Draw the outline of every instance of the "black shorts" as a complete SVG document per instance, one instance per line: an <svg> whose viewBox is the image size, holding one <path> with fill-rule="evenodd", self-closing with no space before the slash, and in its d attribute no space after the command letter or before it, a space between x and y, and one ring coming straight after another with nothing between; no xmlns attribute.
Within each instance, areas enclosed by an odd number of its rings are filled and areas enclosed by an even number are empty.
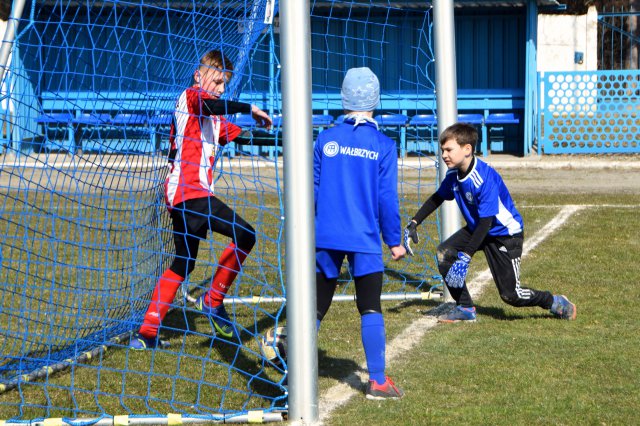
<svg viewBox="0 0 640 426"><path fill-rule="evenodd" d="M247 229L252 229L248 223L224 203L219 199L213 196L191 199L174 206L171 211L174 233L196 237L200 239L205 239L207 235L207 229L234 239L234 228L237 226Z"/></svg>
<svg viewBox="0 0 640 426"><path fill-rule="evenodd" d="M199 240L207 238L207 230L229 237L235 243L237 247L249 252L255 242L255 231L252 226L219 199L213 196L191 199L172 207L171 214L173 224L175 248L177 257L196 258Z"/></svg>

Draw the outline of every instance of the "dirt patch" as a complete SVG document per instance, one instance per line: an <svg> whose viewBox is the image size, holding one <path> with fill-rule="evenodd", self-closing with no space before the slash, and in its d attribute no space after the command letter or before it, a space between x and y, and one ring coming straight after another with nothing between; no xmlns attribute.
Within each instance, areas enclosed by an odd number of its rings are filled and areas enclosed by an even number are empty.
<svg viewBox="0 0 640 426"><path fill-rule="evenodd" d="M504 179L511 193L534 193L575 194L585 193L600 194L640 194L640 170L632 169L617 170L613 169L532 169L524 168L520 169L510 168L502 170L496 167Z"/></svg>

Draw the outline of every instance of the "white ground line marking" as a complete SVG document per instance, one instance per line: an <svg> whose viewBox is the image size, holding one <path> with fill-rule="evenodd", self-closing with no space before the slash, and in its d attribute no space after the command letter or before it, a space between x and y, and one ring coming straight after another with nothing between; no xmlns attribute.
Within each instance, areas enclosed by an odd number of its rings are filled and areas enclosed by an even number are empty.
<svg viewBox="0 0 640 426"><path fill-rule="evenodd" d="M442 304L431 311L435 315L425 315L412 323L394 339L386 345L386 361L388 366L395 359L409 351L420 342L425 333L437 324L437 314L446 309L447 304ZM319 399L319 419L321 423L329 419L333 411L345 404L357 393L354 389L363 388L363 383L367 380L366 365L362 364L358 370L347 377L340 383L330 388ZM559 228L575 213L586 207L578 205L567 205L550 221L535 234L531 238L525 239L522 257L526 255ZM470 294L474 297L479 295L487 284L493 279L488 268L476 275L469 285Z"/></svg>
<svg viewBox="0 0 640 426"><path fill-rule="evenodd" d="M636 208L640 207L640 204L583 204L578 207L585 208L619 208L623 209ZM518 208L519 210L532 209L540 209L559 208L563 208L568 205L524 205L526 206L519 205Z"/></svg>

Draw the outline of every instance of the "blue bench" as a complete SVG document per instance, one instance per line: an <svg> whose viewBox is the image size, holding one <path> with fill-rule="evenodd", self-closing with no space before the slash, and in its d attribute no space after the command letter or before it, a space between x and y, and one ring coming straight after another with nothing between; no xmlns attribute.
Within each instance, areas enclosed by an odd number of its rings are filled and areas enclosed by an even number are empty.
<svg viewBox="0 0 640 426"><path fill-rule="evenodd" d="M470 124L475 125L483 125L484 119L483 115L481 114L466 114L462 113L464 114L458 114L458 119L457 117L458 122Z"/></svg>
<svg viewBox="0 0 640 426"><path fill-rule="evenodd" d="M419 114L412 117L410 121L410 126L421 127L429 127L437 125L437 117L432 114Z"/></svg>
<svg viewBox="0 0 640 426"><path fill-rule="evenodd" d="M503 151L504 149L505 125L518 125L520 122L520 117L517 113L511 112L503 112L501 113L493 113L488 115L484 120L484 124L488 131L487 141L489 144L491 151Z"/></svg>
<svg viewBox="0 0 640 426"><path fill-rule="evenodd" d="M152 142L149 147L139 143L133 145L112 147L114 152L120 150L134 152L153 152L157 147L156 138L153 131L156 127L156 118L141 114L125 113L116 114L113 118L109 113L82 113L76 116L70 113L51 113L39 115L36 122L44 127L45 140L42 149L66 151L73 153L79 152L84 149L102 151L107 151L108 147L89 144L83 146L83 140L95 140L95 134L102 135L99 139L103 139L106 135L114 132L121 132L123 140L130 142L127 137L127 132L140 136L147 137L150 133ZM63 133L62 137L49 138L48 136L52 130ZM85 133L89 133L90 137L85 139Z"/></svg>
<svg viewBox="0 0 640 426"><path fill-rule="evenodd" d="M437 117L433 114L417 114L410 118L409 126L415 129L415 142L413 142L414 149L412 150L419 152L425 151L433 153L437 153L439 148L438 149ZM425 136L421 136L425 130L428 134ZM410 142L407 142L408 148Z"/></svg>
<svg viewBox="0 0 640 426"><path fill-rule="evenodd" d="M508 113L494 113L489 115L485 120L485 125L489 126L490 125L494 125L499 124L497 125L508 124L520 124L520 118L518 114L510 112Z"/></svg>
<svg viewBox="0 0 640 426"><path fill-rule="evenodd" d="M172 111L176 100L180 93L162 92L136 93L132 92L67 92L61 95L53 92L43 92L41 95L43 110L47 112L77 112L98 111L114 113L119 112L133 112L151 115ZM459 111L482 111L485 118L493 111L512 111L524 108L524 89L459 89L457 107ZM431 91L426 93L400 92L389 94L382 94L381 99L380 111L402 111L406 115L408 111L430 111L435 109L436 103L435 93ZM340 92L312 93L312 109L329 115L332 110L342 114L342 101ZM255 92L240 94L239 101L253 103L264 109L271 101L268 93Z"/></svg>
<svg viewBox="0 0 640 426"><path fill-rule="evenodd" d="M113 117L107 113L97 113L81 114L76 117L68 113L44 114L38 120L38 124L45 126L44 133L50 132L51 128L64 128L66 133L63 137L45 141L44 149L77 152L83 150L96 151L153 153L161 151L161 139L169 136L169 129L173 119L173 113L165 113L149 116L142 114L125 113L117 114ZM96 143L96 140L115 138L106 145ZM56 117L48 118L52 115Z"/></svg>
<svg viewBox="0 0 640 426"><path fill-rule="evenodd" d="M42 114L36 118L37 124L42 125L45 138L43 145L38 149L46 148L46 142L48 139L49 134L54 134L54 139L58 139L61 141L60 146L62 148L70 151L74 149L74 127L72 123L74 116L70 113L59 113L54 112Z"/></svg>
<svg viewBox="0 0 640 426"><path fill-rule="evenodd" d="M328 114L313 114L312 117L312 126L317 127L327 127L333 124L334 120L333 116ZM282 127L282 114L275 114L272 118L273 122L273 127ZM241 122L245 123L249 122L253 125L255 125L255 121L248 121L249 117L245 118L241 118ZM235 124L241 125L237 120Z"/></svg>
<svg viewBox="0 0 640 426"><path fill-rule="evenodd" d="M333 123L334 119L332 115L326 114L314 114L312 117L312 125L315 127L320 127L320 128L329 126Z"/></svg>
<svg viewBox="0 0 640 426"><path fill-rule="evenodd" d="M159 147L159 129L171 125L171 112L178 94L164 93L106 92L67 92L63 94L52 92L42 92L41 97L43 112L37 123L43 126L43 133L47 133L48 128L66 125L67 133L64 141L49 141L44 143L51 148L74 152L84 148L132 151L137 152L150 152L157 151ZM146 146L142 143L126 146L92 147L91 143L97 133L101 135L114 132L133 132L138 137L145 137L150 141ZM70 122L47 120L45 116L52 116L56 114L67 114L73 117ZM89 145L83 147L86 134L89 136Z"/></svg>
<svg viewBox="0 0 640 426"><path fill-rule="evenodd" d="M396 128L399 134L400 148L400 156L405 157L407 152L406 137L406 127L408 120L407 115L403 114L382 114L374 117L383 132L388 128Z"/></svg>
<svg viewBox="0 0 640 426"><path fill-rule="evenodd" d="M488 132L485 121L488 116L497 111L515 111L524 109L524 89L518 88L514 89L459 89L457 95L457 108L460 114L459 121L467 121L480 127L480 150L483 155L487 156L489 151L488 138ZM407 126L431 126L435 127L437 123L412 121L414 117L423 116L434 116L428 113L436 109L436 97L434 92L419 93L411 92L398 92L391 94L381 94L381 100L380 111L399 111L403 115L408 115L409 111L418 113L409 120ZM312 109L326 111L342 111L341 96L339 92L333 93L312 93ZM403 147L407 146L407 140L400 140L400 152L404 152ZM336 124L341 122L341 115L335 120Z"/></svg>
<svg viewBox="0 0 640 426"><path fill-rule="evenodd" d="M145 125L149 123L149 119L148 115L142 114L119 113L109 121L114 125L131 126L136 126Z"/></svg>
<svg viewBox="0 0 640 426"><path fill-rule="evenodd" d="M120 127L133 127L147 132L151 141L151 145L157 147L159 143L158 138L162 133L157 130L169 127L171 120L170 116L179 92L126 93L114 92L69 92L62 94L45 92L41 95L43 111L49 115L60 113L71 114L77 122L38 122L43 125L68 127L68 144L73 145L75 132L74 125L89 125L100 126L100 124L87 124L79 122L85 113L90 112L99 114L106 113L115 118L116 114L127 114L144 116L146 120L119 124ZM473 113L475 117L470 122L481 126L481 150L484 155L488 154L488 134L486 120L498 111L511 111L524 109L524 89L460 89L458 93L457 107L461 114ZM435 109L436 101L435 93L431 91L426 93L400 92L381 95L380 116L388 115L383 111L397 111L407 117L409 111L422 115ZM334 121L333 116L342 113L342 100L339 92L312 94L312 107L314 111L323 111L313 117L314 128L318 129L342 122L340 116ZM404 125L400 123L392 124L383 118L381 123L382 127L394 127L399 131L401 155L406 155L406 126L427 126L413 122L407 118ZM255 104L264 109L270 102L269 93L244 93L238 98L241 101ZM274 116L274 125L281 126L282 117ZM478 123L478 115L484 118ZM103 125L115 126L111 122Z"/></svg>
<svg viewBox="0 0 640 426"><path fill-rule="evenodd" d="M421 129L426 129L430 131L430 135L426 143L418 143L416 149L420 151L425 150L433 153L437 153L439 148L437 126L438 121L436 116L432 114L419 114L412 117L408 125L415 127L417 131ZM482 114L460 113L462 114L458 114L457 121L483 127L485 124L485 120ZM483 139L478 149L485 155L487 154Z"/></svg>
<svg viewBox="0 0 640 426"><path fill-rule="evenodd" d="M459 111L482 111L484 116L495 110L515 110L524 108L524 89L459 89L457 96L457 107ZM412 92L399 92L382 94L379 111L399 111L406 115L408 111L431 111L436 109L436 97L434 91L420 93ZM327 113L334 111L342 111L342 103L340 91L330 93L312 93L312 110L317 111L323 111ZM251 99L261 99L259 95L248 93L241 95L240 100L247 101Z"/></svg>
<svg viewBox="0 0 640 426"><path fill-rule="evenodd" d="M256 126L256 122L252 115L250 114L237 113L233 118L233 122L237 125L241 127L252 127Z"/></svg>
<svg viewBox="0 0 640 426"><path fill-rule="evenodd" d="M150 134L150 138L152 143L155 147L155 152L160 152L162 148L162 136L168 138L169 134L169 130L173 120L173 112L165 112L163 113L159 113L149 118Z"/></svg>

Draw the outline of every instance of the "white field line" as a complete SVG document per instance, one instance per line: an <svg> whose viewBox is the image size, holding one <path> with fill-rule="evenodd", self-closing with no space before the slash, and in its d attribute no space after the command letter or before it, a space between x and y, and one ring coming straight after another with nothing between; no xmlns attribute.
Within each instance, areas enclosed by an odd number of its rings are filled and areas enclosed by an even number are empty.
<svg viewBox="0 0 640 426"><path fill-rule="evenodd" d="M593 209L600 208L619 208L623 209L632 208L636 208L640 207L640 204L581 204L580 207L583 208ZM517 210L534 209L544 209L555 208L557 209L567 207L567 204L559 205L547 204L549 205L524 205L526 206L519 205Z"/></svg>
<svg viewBox="0 0 640 426"><path fill-rule="evenodd" d="M449 305L442 304L430 311L430 315L425 315L412 323L386 346L386 361L388 365L397 358L403 355L415 347L426 333L437 324L437 315L446 311ZM319 421L322 423L331 417L332 412L346 403L357 393L355 389L363 389L367 379L366 364L363 364L353 373L347 377L340 383L327 390L319 399ZM586 207L579 205L567 205L548 223L530 238L525 240L522 257L525 256L565 223L573 214ZM472 296L476 298L493 278L488 268L476 275L468 285Z"/></svg>

